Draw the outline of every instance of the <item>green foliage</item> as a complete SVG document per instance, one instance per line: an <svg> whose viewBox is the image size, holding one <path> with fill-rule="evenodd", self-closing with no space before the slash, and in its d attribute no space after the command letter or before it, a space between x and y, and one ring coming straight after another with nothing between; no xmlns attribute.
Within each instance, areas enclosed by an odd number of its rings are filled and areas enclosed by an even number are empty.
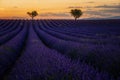
<svg viewBox="0 0 120 80"><path fill-rule="evenodd" d="M36 16L38 15L37 11L33 11L31 12L27 12L27 13L32 19Z"/></svg>
<svg viewBox="0 0 120 80"><path fill-rule="evenodd" d="M74 9L72 10L71 10L70 14L71 12L71 14L75 19L76 21L77 19L78 18L84 13L80 10L78 9Z"/></svg>

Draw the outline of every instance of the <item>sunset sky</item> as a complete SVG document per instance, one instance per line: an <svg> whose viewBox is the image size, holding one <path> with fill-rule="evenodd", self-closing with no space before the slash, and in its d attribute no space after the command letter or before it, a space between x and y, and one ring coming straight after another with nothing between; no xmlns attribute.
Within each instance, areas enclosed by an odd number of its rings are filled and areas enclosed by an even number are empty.
<svg viewBox="0 0 120 80"><path fill-rule="evenodd" d="M120 18L120 0L0 0L0 18L3 19L3 18L5 19L9 18L10 19L20 19L18 18L23 19L23 18L25 19L30 17L26 14L26 12L34 10L35 10L40 14L35 18L44 19L71 19L74 17L71 17L70 13L69 13L71 9L73 9L77 8L82 10L83 11L83 15L82 15L81 19L86 19L87 17L87 19L110 18Z"/></svg>

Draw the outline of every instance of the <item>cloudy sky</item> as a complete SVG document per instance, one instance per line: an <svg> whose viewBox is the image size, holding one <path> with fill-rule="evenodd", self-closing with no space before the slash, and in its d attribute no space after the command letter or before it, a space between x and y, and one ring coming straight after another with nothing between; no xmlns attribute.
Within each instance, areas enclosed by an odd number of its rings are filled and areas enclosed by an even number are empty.
<svg viewBox="0 0 120 80"><path fill-rule="evenodd" d="M120 20L120 0L0 0L0 18L10 18L14 19L19 18L29 18L29 17L26 13L26 12L34 10L38 11L39 15L35 18L46 19L59 19L57 18L62 19L71 19L74 17L71 17L70 13L69 13L71 9L76 9L74 8L81 9L83 11L83 15L82 15L81 19L91 19L108 18L119 18Z"/></svg>

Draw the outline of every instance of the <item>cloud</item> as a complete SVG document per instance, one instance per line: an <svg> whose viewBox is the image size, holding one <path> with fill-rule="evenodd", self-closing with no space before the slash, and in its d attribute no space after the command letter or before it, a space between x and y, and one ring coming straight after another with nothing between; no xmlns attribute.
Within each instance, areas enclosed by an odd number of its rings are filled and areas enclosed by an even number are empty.
<svg viewBox="0 0 120 80"><path fill-rule="evenodd" d="M40 16L45 17L51 16L60 17L68 17L70 15L67 13L53 13L49 12L49 13L40 14Z"/></svg>
<svg viewBox="0 0 120 80"><path fill-rule="evenodd" d="M101 17L110 16L112 15L108 13L104 13L101 11L95 11L90 10L83 12L90 15L99 16L103 16Z"/></svg>
<svg viewBox="0 0 120 80"><path fill-rule="evenodd" d="M79 6L69 6L68 9L81 8L88 8L86 9L91 8L93 8L91 9L96 8L100 8L105 9L106 8L107 9L112 8L116 8L120 9L120 4L114 4L116 3L109 5L105 5L93 6L83 6L85 7ZM89 3L95 3L93 2L86 2Z"/></svg>
<svg viewBox="0 0 120 80"><path fill-rule="evenodd" d="M69 6L68 8L70 9L79 8L84 8L80 6Z"/></svg>
<svg viewBox="0 0 120 80"><path fill-rule="evenodd" d="M95 8L119 8L120 10L120 4L116 4L118 5L107 5L95 6Z"/></svg>
<svg viewBox="0 0 120 80"><path fill-rule="evenodd" d="M112 19L120 19L120 11L117 7L116 9L103 9L98 11L92 10L88 10L83 12L84 14L89 15L90 19L98 19L96 18L105 19L103 18L107 19L105 18Z"/></svg>
<svg viewBox="0 0 120 80"><path fill-rule="evenodd" d="M92 20L95 19L93 20L97 19L96 20L100 19L104 20L102 19L120 19L120 16L113 16L111 17L103 17L99 18L101 17L97 18L99 17L95 17L83 18L86 20Z"/></svg>
<svg viewBox="0 0 120 80"><path fill-rule="evenodd" d="M106 5L92 6L69 6L66 8L70 9L79 8L83 8L81 9L85 8L86 11L83 11L83 15L85 18L89 17L93 19L102 18L107 18L111 17L118 18L115 16L120 16L120 4L118 3L111 3L113 4ZM94 2L86 2L89 3L96 3Z"/></svg>
<svg viewBox="0 0 120 80"><path fill-rule="evenodd" d="M68 7L67 8L67 9L71 9L80 8L87 8L85 9L91 8L95 8L91 6L83 6L85 7L79 6L70 6Z"/></svg>
<svg viewBox="0 0 120 80"><path fill-rule="evenodd" d="M118 8L119 9L115 8L117 9L113 9L101 10L101 11L105 13L119 13L120 15L120 9Z"/></svg>
<svg viewBox="0 0 120 80"><path fill-rule="evenodd" d="M120 4L111 4L111 5L100 5L100 6L94 6L94 7L90 7L90 6L86 7L87 8L86 11L84 11L84 14L87 14L95 17L101 17L101 18L109 18L109 17L120 16L119 14L120 14ZM99 8L101 8L99 9ZM99 11L98 11L99 10Z"/></svg>
<svg viewBox="0 0 120 80"><path fill-rule="evenodd" d="M107 17L110 19L120 19L120 16L113 16L111 17Z"/></svg>

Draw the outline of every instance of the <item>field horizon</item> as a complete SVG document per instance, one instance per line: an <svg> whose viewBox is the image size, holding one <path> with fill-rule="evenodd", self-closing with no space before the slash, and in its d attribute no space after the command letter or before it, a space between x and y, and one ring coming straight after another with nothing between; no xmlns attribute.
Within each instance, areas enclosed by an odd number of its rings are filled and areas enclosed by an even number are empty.
<svg viewBox="0 0 120 80"><path fill-rule="evenodd" d="M81 20L86 21L84 20L88 21L92 20L90 21L94 20L92 21L99 20L97 21L102 20L120 20L120 19L109 19L105 18L107 19L102 18L100 19L78 19L77 21L83 21ZM35 20L71 20L76 21L74 19L32 19ZM26 19L28 18L24 19L3 19L1 18L0 20L33 20L31 19Z"/></svg>

